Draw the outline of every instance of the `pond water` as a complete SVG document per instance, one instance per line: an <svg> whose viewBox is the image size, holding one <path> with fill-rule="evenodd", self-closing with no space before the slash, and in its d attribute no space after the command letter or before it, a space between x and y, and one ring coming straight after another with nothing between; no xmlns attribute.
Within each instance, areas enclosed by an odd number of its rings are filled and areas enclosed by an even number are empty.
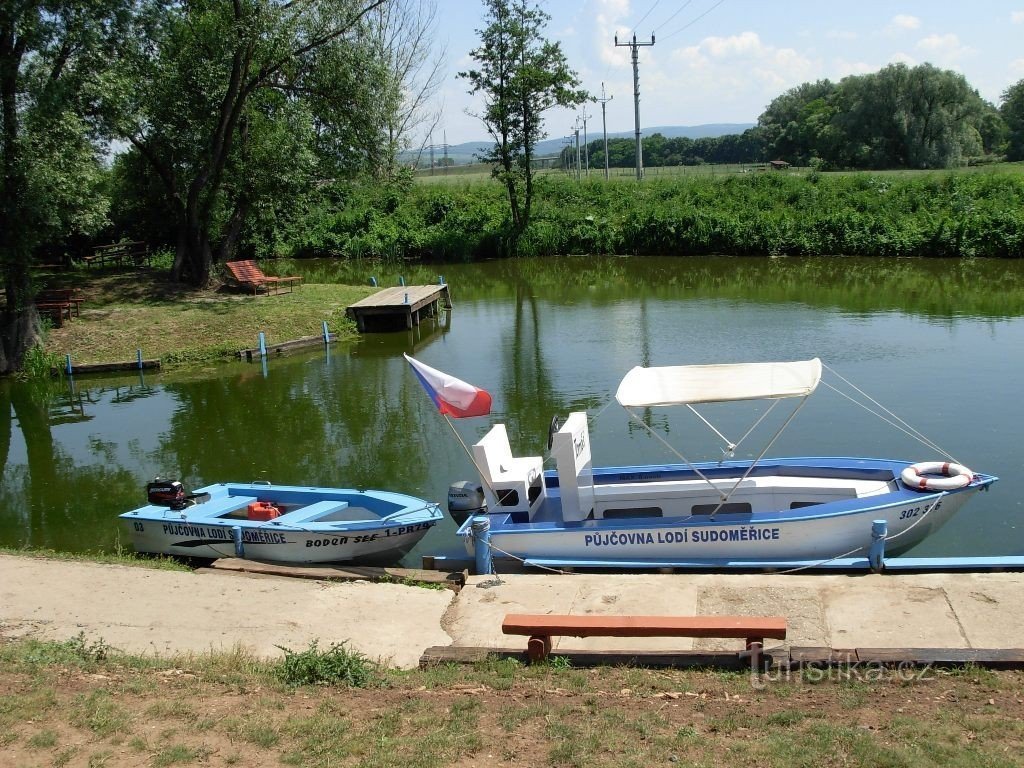
<svg viewBox="0 0 1024 768"><path fill-rule="evenodd" d="M440 273L451 286L454 310L411 331L365 335L353 343L257 363L228 363L186 372L95 377L32 385L0 380L0 545L75 551L113 550L122 545L115 515L144 503L144 485L156 475L180 478L190 489L211 482L265 480L290 484L386 488L444 502L451 481L475 478L465 451L407 368L402 352L491 391L495 405L491 416L453 422L458 435L470 445L498 421L506 423L516 454L543 454L551 416L589 410L595 465L674 461L657 441L629 420L612 398L620 379L632 366L804 359L816 356L975 470L998 475L1003 479L913 552L919 555L1024 553L1020 480L1024 466L1016 441L1024 420L1024 264L1015 262L875 261L860 259L570 258L404 268L406 283L436 282ZM771 451L771 455L858 455L929 460L936 454L822 387ZM706 428L684 409L651 411L644 418L691 458L720 456ZM403 268L376 264L301 263L310 279L396 284ZM405 562L417 566L421 554L458 552L454 524L448 519L429 534ZM724 410L709 414L735 434L744 428ZM737 456L756 455L757 445L748 442ZM743 405L739 416L748 418L761 406Z"/></svg>

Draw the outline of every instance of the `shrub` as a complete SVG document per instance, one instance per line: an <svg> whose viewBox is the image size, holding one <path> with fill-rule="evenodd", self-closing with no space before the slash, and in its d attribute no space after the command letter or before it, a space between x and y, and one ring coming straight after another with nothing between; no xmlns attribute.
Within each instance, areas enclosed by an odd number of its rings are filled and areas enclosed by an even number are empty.
<svg viewBox="0 0 1024 768"><path fill-rule="evenodd" d="M276 646L284 652L284 658L275 668L275 674L288 685L333 685L337 684L360 688L368 686L376 672L376 665L360 652L348 649L347 643L333 644L326 650L319 650L318 641L314 639L307 650L296 652L282 646Z"/></svg>

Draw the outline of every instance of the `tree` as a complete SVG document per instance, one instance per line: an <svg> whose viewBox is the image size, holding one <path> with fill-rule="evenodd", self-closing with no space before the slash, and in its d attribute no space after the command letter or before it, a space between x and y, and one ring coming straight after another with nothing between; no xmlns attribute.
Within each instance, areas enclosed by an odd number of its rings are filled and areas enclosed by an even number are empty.
<svg viewBox="0 0 1024 768"><path fill-rule="evenodd" d="M392 178L397 171L399 154L410 147L410 135L416 131L422 136L415 163L416 167L441 114L441 109L429 109L427 105L441 87L445 50L434 51L431 44L437 25L437 0L393 0L371 14L370 21L373 36L377 39L380 57L388 62L389 80L386 95L390 102L384 112L386 135L381 160L374 169L377 177Z"/></svg>
<svg viewBox="0 0 1024 768"><path fill-rule="evenodd" d="M3 278L5 303L0 321L0 374L18 369L25 351L36 343L42 328L33 303L31 268L38 246L48 240L97 231L104 221L107 200L97 192L101 176L95 108L101 85L99 76L125 31L128 5L120 0L25 0L0 4L0 118L3 124L0 145L0 266Z"/></svg>
<svg viewBox="0 0 1024 768"><path fill-rule="evenodd" d="M471 94L483 94L485 106L478 115L494 141L494 147L480 159L495 164L493 175L505 186L508 196L511 222L508 252L515 254L520 237L529 225L534 191L533 157L537 142L544 138L543 113L556 106L575 107L589 99L574 71L570 69L559 44L544 39L543 31L550 17L536 5L531 5L525 0L486 0L488 26L478 32L481 45L469 53L479 68L460 72L459 77L469 81Z"/></svg>
<svg viewBox="0 0 1024 768"><path fill-rule="evenodd" d="M785 159L793 163L806 164L815 153L816 131L820 122L819 115L827 109L827 104L834 94L836 86L828 79L800 85L787 91L772 101L759 118L758 125L768 144L768 152L773 158ZM813 117L815 124L813 128L806 122Z"/></svg>
<svg viewBox="0 0 1024 768"><path fill-rule="evenodd" d="M354 151L365 161L370 138L381 127L380 111L389 101L375 98L388 74L366 41L364 18L387 0L315 0L283 3L272 0L208 0L167 6L155 0L139 18L133 46L122 49L117 76L132 88L121 88L115 125L122 138L149 162L173 211L177 244L172 278L201 286L209 281L215 250L220 261L230 257L251 214L261 204L282 204L291 190L310 186L314 173L308 149L316 147L318 170L331 174L351 161ZM258 160L270 157L294 159L284 179L262 169Z"/></svg>
<svg viewBox="0 0 1024 768"><path fill-rule="evenodd" d="M1024 160L1024 80L1021 80L1006 90L1002 96L1003 101L1000 107L1000 113L1008 129L1007 146L1007 160Z"/></svg>

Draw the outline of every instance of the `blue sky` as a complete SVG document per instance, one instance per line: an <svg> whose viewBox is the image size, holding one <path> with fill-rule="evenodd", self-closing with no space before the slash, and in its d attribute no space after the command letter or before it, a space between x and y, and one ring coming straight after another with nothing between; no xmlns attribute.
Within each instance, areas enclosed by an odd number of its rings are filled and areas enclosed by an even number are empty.
<svg viewBox="0 0 1024 768"><path fill-rule="evenodd" d="M983 97L997 104L1004 89L1024 78L1024 0L980 0L970 3L934 1L883 2L864 0L858 2L721 0L550 0L540 3L552 17L546 36L561 43L569 61L591 93L600 95L602 81L613 99L607 106L608 131L633 130L632 73L628 48L614 48L613 35L649 40L653 31L657 44L640 50L641 125L696 125L718 122L754 122L773 97L802 82L872 72L892 62L929 63L963 73ZM476 0L438 0L438 43L447 45L446 73L438 101L445 111L433 141L454 143L487 138L481 122L464 113L478 105L455 74L472 63L467 53L478 44L476 30L483 26L484 5ZM576 117L561 110L548 113L546 127L550 138L567 135ZM600 105L588 104L588 133L595 137L602 130Z"/></svg>

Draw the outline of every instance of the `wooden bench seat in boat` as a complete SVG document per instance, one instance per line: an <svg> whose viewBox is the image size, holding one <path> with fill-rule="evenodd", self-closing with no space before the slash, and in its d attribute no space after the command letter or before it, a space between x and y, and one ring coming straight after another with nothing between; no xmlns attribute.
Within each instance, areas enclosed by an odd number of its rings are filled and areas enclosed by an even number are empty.
<svg viewBox="0 0 1024 768"><path fill-rule="evenodd" d="M584 637L600 636L619 637L684 637L707 638L741 638L745 640L747 651L757 661L766 638L785 639L787 635L787 620L783 617L731 616L674 616L606 615L506 614L502 624L503 634L529 635L527 653L531 661L543 661L551 652L551 638L561 636Z"/></svg>
<svg viewBox="0 0 1024 768"><path fill-rule="evenodd" d="M243 517L247 516L247 509L249 504L257 502L257 496L225 496L220 498L215 497L208 501L187 508L188 518L207 517L221 517L235 513L241 512Z"/></svg>
<svg viewBox="0 0 1024 768"><path fill-rule="evenodd" d="M345 501L331 500L325 500L306 505L282 515L279 521L291 524L314 521L319 522L332 522L330 516L349 508L349 503ZM342 520L348 518L336 518Z"/></svg>

